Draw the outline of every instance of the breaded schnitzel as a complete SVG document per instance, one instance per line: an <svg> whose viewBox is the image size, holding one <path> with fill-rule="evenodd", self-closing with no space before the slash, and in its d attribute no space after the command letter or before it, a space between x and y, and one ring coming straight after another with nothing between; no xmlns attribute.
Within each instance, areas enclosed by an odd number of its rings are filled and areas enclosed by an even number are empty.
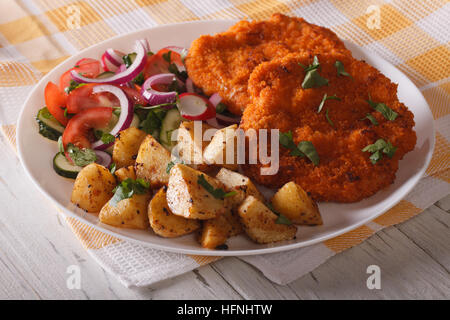
<svg viewBox="0 0 450 320"><path fill-rule="evenodd" d="M278 187L293 179L317 201L355 202L370 196L393 183L400 159L408 152L414 149L416 138L413 115L397 98L397 86L377 70L366 63L355 59L348 55L336 53L316 54L321 67L317 69L319 76L328 80L328 85L321 85L306 89L302 88L306 72L305 68L313 64L313 53L293 54L261 64L252 73L248 83L248 90L252 101L244 111L241 123L243 129L279 128L281 133L291 131L295 145L301 141L311 141L317 152L321 162L316 166L308 159L290 155L290 150L280 145L280 168L276 175L260 175L261 164L244 166L245 173L259 183L271 187ZM374 165L369 158L372 152L361 150L367 146L375 143L379 139L383 139L397 148L391 160L386 154ZM376 110L374 106L380 107L380 102L399 115L393 121L386 119L382 112ZM324 100L321 111L317 112L325 94L335 99ZM340 76L335 61L340 61L342 65Z"/></svg>
<svg viewBox="0 0 450 320"><path fill-rule="evenodd" d="M285 56L290 53L305 50L317 53L330 52L342 52L351 55L341 40L329 29L308 23L303 18L290 17L280 14L274 14L271 18L265 21L254 22L240 21L227 31L213 36L205 35L195 40L192 44L185 62L188 73L195 85L203 89L204 93L208 95L218 92L231 113L240 115L249 102L247 90L247 83L251 73L259 64L276 58Z"/></svg>

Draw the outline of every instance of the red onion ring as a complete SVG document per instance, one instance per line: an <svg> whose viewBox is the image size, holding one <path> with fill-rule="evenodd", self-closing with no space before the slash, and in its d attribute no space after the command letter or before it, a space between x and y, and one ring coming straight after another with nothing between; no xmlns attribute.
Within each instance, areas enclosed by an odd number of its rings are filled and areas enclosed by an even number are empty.
<svg viewBox="0 0 450 320"><path fill-rule="evenodd" d="M177 79L175 75L171 73L167 73L163 74L159 74L152 76L146 80L142 86L141 90L141 94L144 99L151 105L156 105L168 103L175 102L177 94L175 91L165 92L161 92L156 90L152 88L153 85L158 84L169 84L173 82L173 81Z"/></svg>
<svg viewBox="0 0 450 320"><path fill-rule="evenodd" d="M142 39L138 40L144 47L146 53L148 53L150 51L150 47L147 39Z"/></svg>
<svg viewBox="0 0 450 320"><path fill-rule="evenodd" d="M128 99L127 95L118 87L110 85L99 85L94 87L92 92L95 93L107 92L111 93L117 97L119 101L121 109L120 115L118 121L114 127L109 133L115 136L121 131L129 127L132 121L133 115L133 106L132 102ZM92 143L92 148L98 150L105 150L114 143L110 143L106 144L103 141L99 140Z"/></svg>
<svg viewBox="0 0 450 320"><path fill-rule="evenodd" d="M216 116L217 119L223 122L230 124L239 124L241 120L241 118L239 117L234 117L226 116L222 114L217 113Z"/></svg>
<svg viewBox="0 0 450 320"><path fill-rule="evenodd" d="M106 50L104 54L108 61L117 67L119 67L123 62L122 58L124 55L123 53L115 50L111 48L110 48Z"/></svg>
<svg viewBox="0 0 450 320"><path fill-rule="evenodd" d="M74 70L71 71L71 75L74 80L79 83L92 83L115 84L122 84L128 82L132 80L144 69L147 59L147 54L144 47L140 41L136 41L136 51L137 55L134 61L127 70L116 74L108 78L100 79L95 79L87 78L79 74Z"/></svg>
<svg viewBox="0 0 450 320"><path fill-rule="evenodd" d="M185 83L187 92L194 93L195 93L194 86L193 82L191 78L187 78Z"/></svg>
<svg viewBox="0 0 450 320"><path fill-rule="evenodd" d="M218 93L214 93L214 94L210 96L209 100L213 105L214 107L218 107L217 106L222 100L221 96Z"/></svg>
<svg viewBox="0 0 450 320"><path fill-rule="evenodd" d="M97 157L96 163L101 165L107 168L111 165L112 161L112 159L110 155L106 152L98 150L94 150L95 153Z"/></svg>
<svg viewBox="0 0 450 320"><path fill-rule="evenodd" d="M217 118L211 118L206 120L207 124L208 124L213 127L219 129L221 129L227 127L218 123Z"/></svg>

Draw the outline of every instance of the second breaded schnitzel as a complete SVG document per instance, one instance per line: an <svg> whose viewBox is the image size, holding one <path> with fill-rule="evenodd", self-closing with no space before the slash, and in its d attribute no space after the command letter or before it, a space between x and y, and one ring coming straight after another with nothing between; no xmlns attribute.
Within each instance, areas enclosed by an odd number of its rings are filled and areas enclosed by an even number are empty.
<svg viewBox="0 0 450 320"><path fill-rule="evenodd" d="M254 129L278 129L283 133L291 131L295 146L301 141L308 141L312 143L319 158L317 166L309 158L292 155L290 150L280 145L280 166L277 175L260 175L261 164L244 166L245 173L257 182L270 187L278 187L289 181L295 181L317 201L355 202L370 196L393 183L400 159L408 152L414 149L416 138L413 115L397 98L397 85L393 83L376 69L364 62L340 53L318 54L317 59L320 65L315 70L315 76L308 75L308 67L314 66L314 54L294 54L259 65L253 72L249 81L248 88L252 101L244 111L240 127L245 130ZM380 139L392 145L388 148L380 150L378 154L376 146L363 151L368 146L374 144ZM373 163L379 155L381 159Z"/></svg>
<svg viewBox="0 0 450 320"><path fill-rule="evenodd" d="M291 17L280 14L274 14L269 20L255 22L241 21L227 31L213 36L207 35L200 37L193 42L185 61L188 73L194 84L203 89L205 94L210 95L217 92L221 95L230 112L240 115L249 102L247 90L247 83L251 73L259 64L276 58L285 56L290 53L305 50L316 53L331 52L340 52L351 55L339 38L329 29L308 23L303 18Z"/></svg>

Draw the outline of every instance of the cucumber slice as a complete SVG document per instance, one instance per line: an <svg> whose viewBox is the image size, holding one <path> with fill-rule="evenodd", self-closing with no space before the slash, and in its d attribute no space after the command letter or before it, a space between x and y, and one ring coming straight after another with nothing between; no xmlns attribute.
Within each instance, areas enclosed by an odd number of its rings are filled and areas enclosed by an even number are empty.
<svg viewBox="0 0 450 320"><path fill-rule="evenodd" d="M95 78L100 79L102 79L110 77L114 75L115 75L115 73L110 71L106 71L100 74Z"/></svg>
<svg viewBox="0 0 450 320"><path fill-rule="evenodd" d="M44 107L38 111L36 118L37 123L38 121L39 129L39 133L43 136L51 140L57 141L62 134L65 128L51 115L46 107Z"/></svg>
<svg viewBox="0 0 450 320"><path fill-rule="evenodd" d="M61 176L68 178L75 179L80 171L81 171L83 167L77 166L69 162L63 153L59 152L60 153L57 153L53 159L53 167L56 173Z"/></svg>
<svg viewBox="0 0 450 320"><path fill-rule="evenodd" d="M170 150L176 145L176 141L171 141L171 135L174 130L178 129L180 124L182 120L180 113L177 108L174 108L169 110L162 121L161 129L160 134L160 141L163 146Z"/></svg>

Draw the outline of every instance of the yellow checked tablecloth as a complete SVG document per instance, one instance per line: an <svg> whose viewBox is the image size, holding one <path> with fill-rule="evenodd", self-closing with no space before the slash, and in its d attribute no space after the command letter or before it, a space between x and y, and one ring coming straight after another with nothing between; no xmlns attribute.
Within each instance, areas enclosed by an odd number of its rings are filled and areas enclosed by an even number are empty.
<svg viewBox="0 0 450 320"><path fill-rule="evenodd" d="M335 254L360 243L382 228L399 223L421 212L431 204L450 193L450 78L450 2L442 0L413 1L409 0L384 2L380 0L355 1L351 0L174 0L39 0L1 0L0 5L0 121L3 133L15 145L15 126L20 108L28 92L41 77L62 61L80 50L116 35L161 24L203 19L263 19L276 12L303 17L308 21L331 28L342 38L372 50L401 69L420 89L430 105L435 120L436 134L436 148L430 165L418 186L395 207L373 221L355 230L320 244L287 252L241 258L259 269L270 279L281 284L290 282L315 268ZM85 247L100 264L127 286L144 286L185 272L218 259L214 258L168 253L129 243L96 231L73 218L67 218L68 223Z"/></svg>

